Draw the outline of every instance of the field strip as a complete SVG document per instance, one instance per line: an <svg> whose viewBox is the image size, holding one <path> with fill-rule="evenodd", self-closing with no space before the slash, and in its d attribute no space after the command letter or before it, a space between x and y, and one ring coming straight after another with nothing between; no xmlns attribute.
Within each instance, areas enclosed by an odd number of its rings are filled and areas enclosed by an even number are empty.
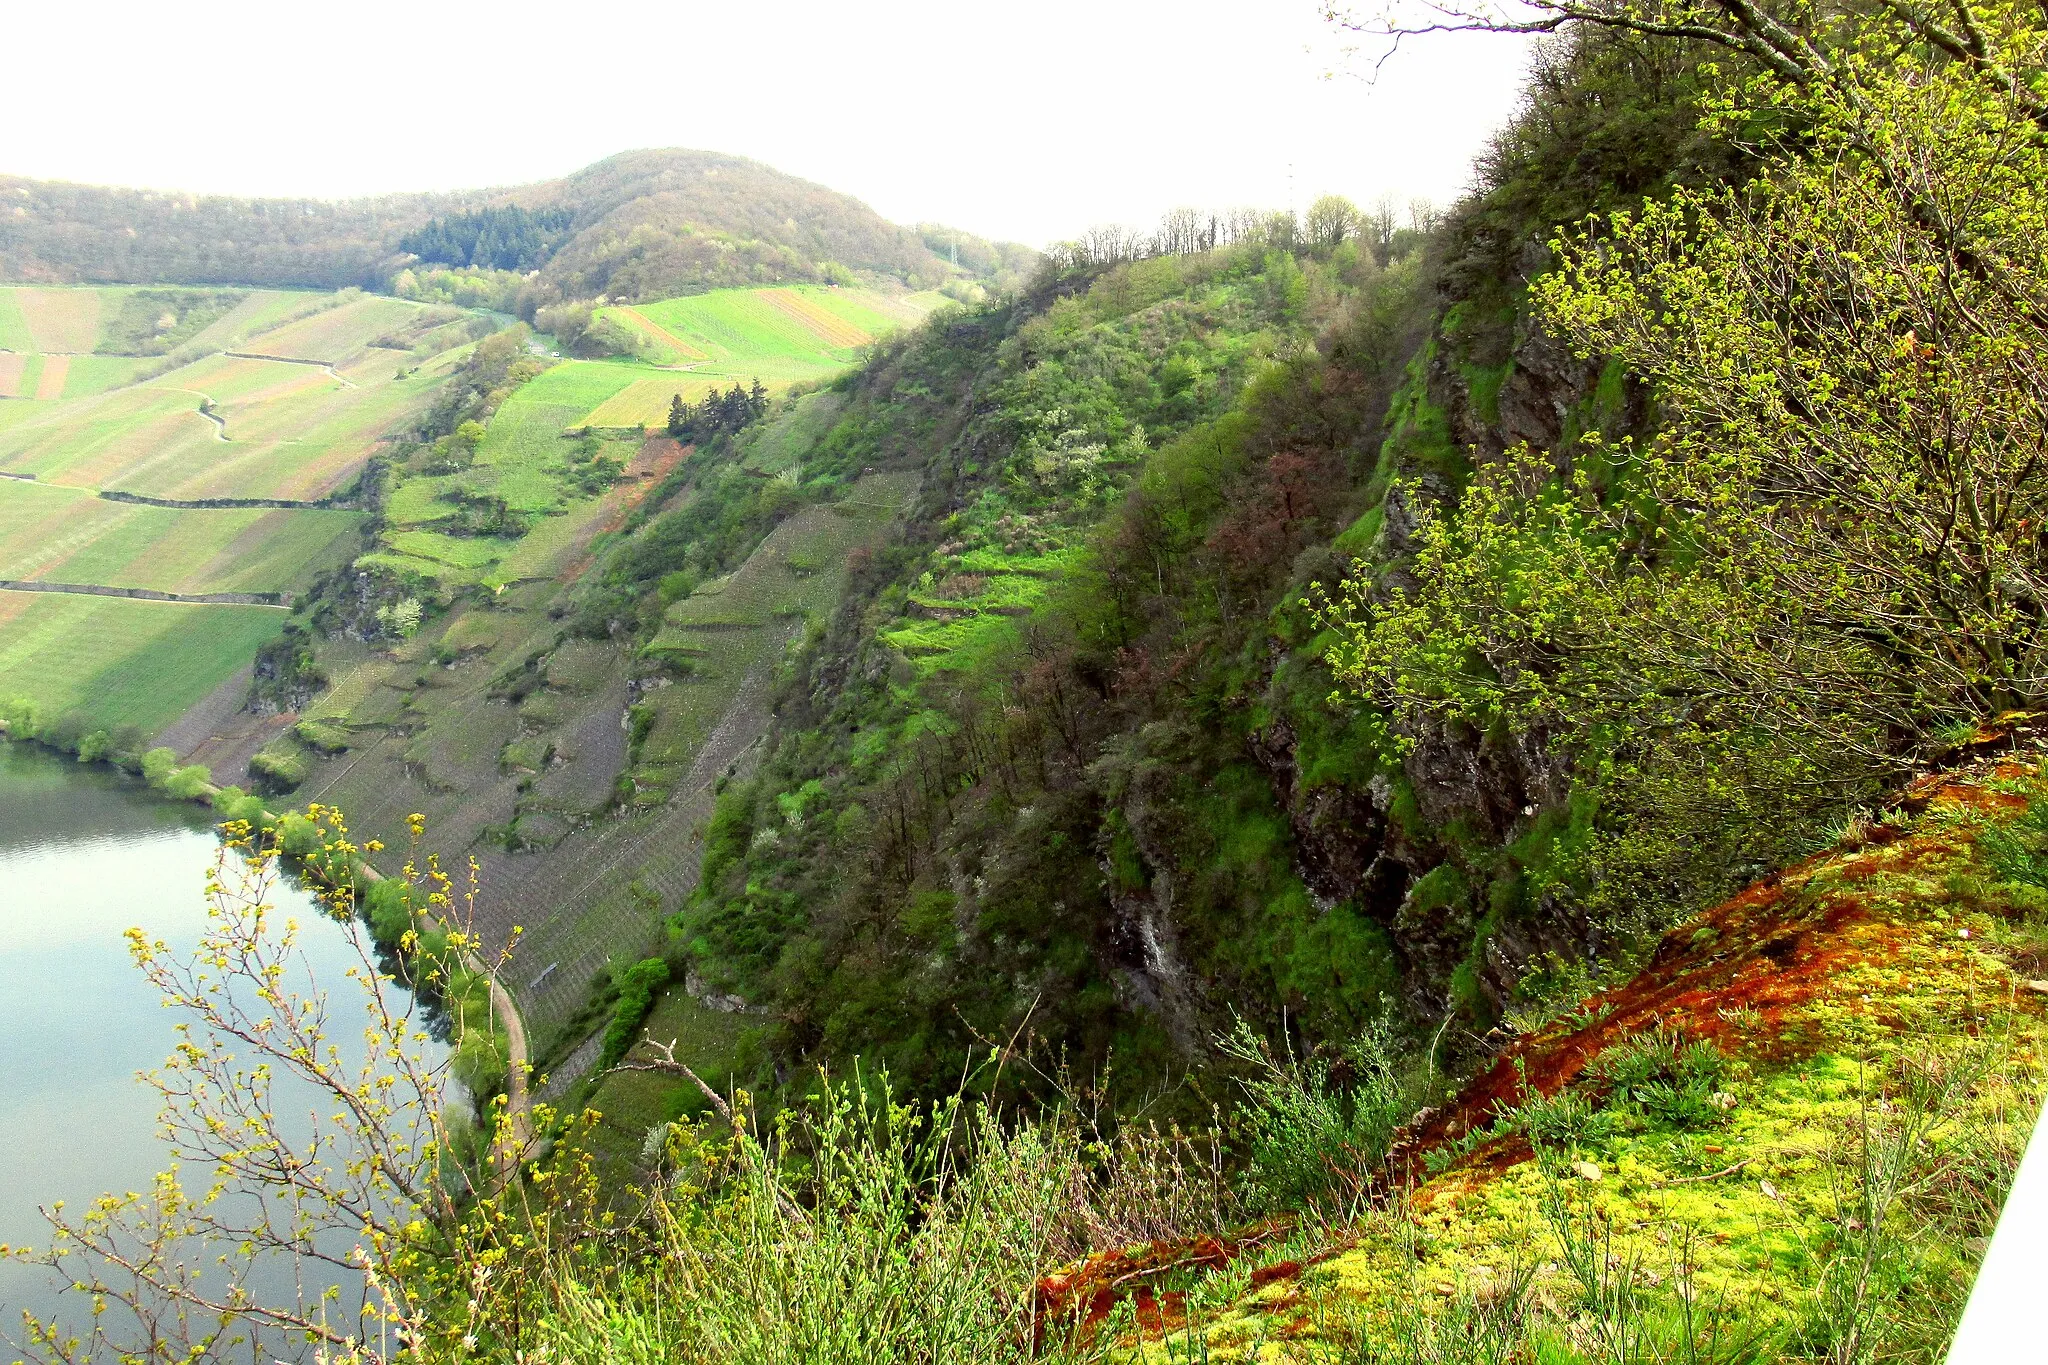
<svg viewBox="0 0 2048 1365"><path fill-rule="evenodd" d="M206 407L194 410L196 414L214 425L216 441L228 442L225 419ZM141 386L158 390L191 394L201 399L204 404L211 405L215 400L209 395L201 391L175 386L150 384Z"/></svg>
<svg viewBox="0 0 2048 1365"><path fill-rule="evenodd" d="M37 580L0 580L0 591L32 593L59 593L164 602L169 603L252 606L291 610L290 595L276 592L235 592L180 594L141 588L125 588L96 585L59 583Z"/></svg>
<svg viewBox="0 0 2048 1365"><path fill-rule="evenodd" d="M232 351L223 351L218 354L227 358L253 360L314 367L321 369L344 386L351 389L360 388L357 384L338 373L333 363L314 359L289 357L269 354Z"/></svg>
<svg viewBox="0 0 2048 1365"><path fill-rule="evenodd" d="M629 306L618 310L628 316L632 323L675 350L683 357L699 360L710 360L709 354L698 347L682 340L672 332L641 313L635 308Z"/></svg>
<svg viewBox="0 0 2048 1365"><path fill-rule="evenodd" d="M20 352L0 352L0 399L24 397L19 391L26 363L26 356Z"/></svg>
<svg viewBox="0 0 2048 1365"><path fill-rule="evenodd" d="M69 374L71 356L50 356L45 358L42 374L34 398L41 400L53 400L61 397Z"/></svg>
<svg viewBox="0 0 2048 1365"><path fill-rule="evenodd" d="M872 342L875 338L865 330L815 304L807 297L789 289L762 290L759 296L764 303L800 325L829 346L852 348Z"/></svg>

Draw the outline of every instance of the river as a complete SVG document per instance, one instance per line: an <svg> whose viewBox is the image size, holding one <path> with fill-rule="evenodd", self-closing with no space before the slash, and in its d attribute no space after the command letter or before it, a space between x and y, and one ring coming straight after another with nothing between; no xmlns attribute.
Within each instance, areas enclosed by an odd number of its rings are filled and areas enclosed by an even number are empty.
<svg viewBox="0 0 2048 1365"><path fill-rule="evenodd" d="M77 763L33 746L0 742L0 1155L0 1244L41 1246L49 1239L38 1207L61 1198L75 1211L103 1192L143 1189L169 1157L154 1128L158 1097L136 1074L159 1065L173 1047L176 1015L163 1007L130 958L123 931L137 925L177 950L195 944L205 924L204 886L219 847L205 809L169 801L116 772ZM319 915L304 892L279 884L273 900L282 909L301 909L302 945L320 978L335 981L353 956L344 931ZM0 1345L19 1338L21 1310L53 1313L60 1301L43 1272L0 1261Z"/></svg>

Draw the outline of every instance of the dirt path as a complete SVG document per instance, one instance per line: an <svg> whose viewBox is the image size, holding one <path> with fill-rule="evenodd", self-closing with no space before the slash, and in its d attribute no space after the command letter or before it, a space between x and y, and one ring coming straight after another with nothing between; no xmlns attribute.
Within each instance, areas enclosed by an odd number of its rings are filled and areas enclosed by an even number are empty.
<svg viewBox="0 0 2048 1365"><path fill-rule="evenodd" d="M512 1141L497 1148L495 1159L501 1179L509 1180L535 1145L528 1080L530 1053L524 1024L516 1004L496 974L472 953L464 951L464 967L486 979L492 1008L506 1034L508 1070L506 1114ZM357 875L365 882L374 884L385 879L372 866L362 864Z"/></svg>
<svg viewBox="0 0 2048 1365"><path fill-rule="evenodd" d="M144 384L140 387L155 388L164 391L192 394L202 400L202 406L196 410L198 415L207 420L215 426L215 439L224 443L230 440L226 433L226 421L212 410L214 402L211 396L201 391L177 386Z"/></svg>

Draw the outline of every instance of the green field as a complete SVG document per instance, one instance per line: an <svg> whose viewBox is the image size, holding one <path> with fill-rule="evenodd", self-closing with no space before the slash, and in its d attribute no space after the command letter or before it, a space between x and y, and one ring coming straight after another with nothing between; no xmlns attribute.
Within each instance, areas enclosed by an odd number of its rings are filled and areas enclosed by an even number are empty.
<svg viewBox="0 0 2048 1365"><path fill-rule="evenodd" d="M301 584L310 568L330 566L337 544L350 536L360 519L360 512L245 509L193 511L131 505L104 500L80 490L0 479L0 578L143 588L189 594L235 591L287 591Z"/></svg>
<svg viewBox="0 0 2048 1365"><path fill-rule="evenodd" d="M723 290L609 311L652 325L636 327L656 348L650 358L669 364L697 365L734 374L745 372L790 379L810 377L842 368L856 360L859 348L889 332L921 319L945 300L937 293L885 295L873 291L809 286L755 290ZM683 344L664 345L663 336Z"/></svg>
<svg viewBox="0 0 2048 1365"><path fill-rule="evenodd" d="M371 565L418 574L451 586L481 583L494 587L559 571L564 547L574 546L601 513L600 499L575 487L569 478L575 439L566 433L587 428L622 440L605 453L627 459L642 430L661 428L676 394L693 403L710 391L760 379L771 392L837 375L856 359L860 345L929 313L944 297L934 294L889 295L862 290L799 287L724 291L607 311L650 338L650 358L688 367L667 369L649 360L562 360L520 388L499 407L470 466L456 473L396 475L386 493L387 531ZM495 498L528 523L524 535L454 535L465 504ZM0 431L0 451L10 438Z"/></svg>
<svg viewBox="0 0 2048 1365"><path fill-rule="evenodd" d="M792 286L767 289L731 289L646 304L600 310L642 337L647 350L632 382L612 390L585 414L588 424L601 427L658 427L665 422L673 396L697 403L709 391L759 379L773 393L796 383L826 380L856 362L861 348L892 331L917 322L948 300L938 293L888 294L862 289Z"/></svg>
<svg viewBox="0 0 2048 1365"><path fill-rule="evenodd" d="M179 604L55 594L0 592L0 696L29 698L49 712L83 711L103 726L134 725L151 734L163 729L251 661L257 648L280 630L287 614L271 608Z"/></svg>
<svg viewBox="0 0 2048 1365"><path fill-rule="evenodd" d="M199 594L296 592L355 552L362 513L341 509L166 508L108 500L102 491L176 500L271 498L315 502L349 486L380 439L424 406L454 360L451 352L423 365L409 346L458 315L387 298L274 291L3 288L0 302L0 470L17 477L0 479L0 578ZM25 694L56 710L80 709L100 723L162 728L250 662L257 645L281 628L285 613L262 607L167 603L0 591L0 695ZM93 354L132 345L175 355Z"/></svg>
<svg viewBox="0 0 2048 1365"><path fill-rule="evenodd" d="M348 488L379 441L420 411L463 352L462 314L384 297L280 291L0 287L0 474L0 545L0 577L186 593L294 592L349 553L360 514L348 510L162 508L109 501L103 491L181 501L268 497L313 503ZM454 473L393 475L386 490L386 533L364 566L404 570L453 590L475 584L500 589L558 578L661 467L645 463L639 429L664 424L671 400L759 379L773 391L841 373L875 337L927 315L941 296L802 287L727 291L610 311L647 340L643 359L560 361L501 403L468 465ZM0 689L132 719L146 696L151 724L166 722L244 664L277 612L10 593L0 628ZM754 669L790 618L822 609L830 576L811 579L803 563L835 560L868 520L854 507L798 517L730 582L680 604L662 648L687 654L719 608L745 616L704 683L667 700L644 774L653 789L705 735L723 704L712 673ZM779 416L755 441L774 474L801 440L814 399ZM221 621L166 650L158 627L213 610ZM592 457L636 469L619 495L606 494ZM476 508L503 507L510 529L474 534ZM31 688L29 661L58 655L67 662ZM469 759L430 748L418 760L462 767ZM179 681L156 692L148 686L170 660ZM61 641L74 626L94 638L67 648ZM471 756L495 765L499 744ZM107 355L126 348L174 354Z"/></svg>

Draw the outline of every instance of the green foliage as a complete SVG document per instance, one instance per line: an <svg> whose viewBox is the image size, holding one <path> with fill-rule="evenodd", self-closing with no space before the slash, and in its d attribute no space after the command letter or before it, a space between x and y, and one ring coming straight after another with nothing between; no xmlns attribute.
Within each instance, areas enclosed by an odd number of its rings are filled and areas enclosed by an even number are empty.
<svg viewBox="0 0 2048 1365"><path fill-rule="evenodd" d="M405 881L393 878L384 878L361 887L361 902L375 942L381 947L394 948L399 946L407 934L418 930L419 913L414 904L415 888Z"/></svg>
<svg viewBox="0 0 2048 1365"><path fill-rule="evenodd" d="M2023 814L2009 822L1987 824L1976 833L1976 846L1989 868L2002 880L2039 891L2048 891L2048 801L2033 791Z"/></svg>
<svg viewBox="0 0 2048 1365"><path fill-rule="evenodd" d="M169 795L177 799L190 800L201 796L213 785L210 771L205 765L196 764L177 768L164 777L161 788Z"/></svg>
<svg viewBox="0 0 2048 1365"><path fill-rule="evenodd" d="M655 995L669 980L670 972L667 962L660 957L650 957L613 973L618 995L612 1018L606 1030L596 1068L602 1070L618 1064L633 1045L638 1029L653 1007Z"/></svg>
<svg viewBox="0 0 2048 1365"><path fill-rule="evenodd" d="M1251 1070L1240 1082L1247 1100L1242 1119L1248 1131L1246 1181L1250 1205L1266 1211L1309 1211L1334 1221L1356 1216L1373 1190L1389 1151L1395 1128L1414 1109L1393 1071L1394 1039L1385 1025L1376 1025L1337 1051L1296 1056L1291 1043L1279 1054L1240 1017L1231 1032L1215 1039L1223 1055Z"/></svg>
<svg viewBox="0 0 2048 1365"><path fill-rule="evenodd" d="M141 289L121 295L116 313L102 319L100 339L95 349L99 354L127 356L165 356L229 313L248 296L238 291L214 291Z"/></svg>
<svg viewBox="0 0 2048 1365"><path fill-rule="evenodd" d="M771 1138L682 1124L661 1124L648 1137L657 1169L678 1174L690 1193L665 1197L648 1252L628 1265L581 1260L564 1274L526 1283L522 1297L538 1309L530 1340L564 1365L663 1360L802 1360L831 1365L903 1360L985 1365L1016 1360L1035 1278L1057 1236L1075 1179L1087 1180L1073 1126L1056 1120L1009 1129L991 1113L956 1102L929 1107L892 1104L885 1084L821 1082L817 1098L785 1114ZM1042 1359L1065 1360L1071 1352L1049 1332Z"/></svg>
<svg viewBox="0 0 2048 1365"><path fill-rule="evenodd" d="M272 794L281 794L293 790L303 782L308 774L306 759L298 752L288 749L266 748L257 752L250 760L249 769L260 790Z"/></svg>
<svg viewBox="0 0 2048 1365"><path fill-rule="evenodd" d="M141 764L142 775L151 786L162 788L177 767L177 753L168 747L157 747L149 750L142 755Z"/></svg>

